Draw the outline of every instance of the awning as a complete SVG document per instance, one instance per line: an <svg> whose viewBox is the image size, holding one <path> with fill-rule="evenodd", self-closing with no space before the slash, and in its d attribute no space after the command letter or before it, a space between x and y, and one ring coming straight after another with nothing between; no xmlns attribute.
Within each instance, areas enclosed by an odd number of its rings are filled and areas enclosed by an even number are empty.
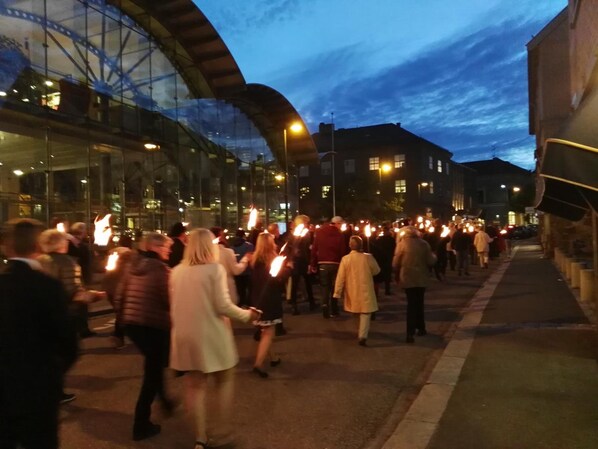
<svg viewBox="0 0 598 449"><path fill-rule="evenodd" d="M537 193L538 202L536 209L574 221L581 220L589 210L598 211L598 149L570 141L559 139L547 139L538 178Z"/></svg>

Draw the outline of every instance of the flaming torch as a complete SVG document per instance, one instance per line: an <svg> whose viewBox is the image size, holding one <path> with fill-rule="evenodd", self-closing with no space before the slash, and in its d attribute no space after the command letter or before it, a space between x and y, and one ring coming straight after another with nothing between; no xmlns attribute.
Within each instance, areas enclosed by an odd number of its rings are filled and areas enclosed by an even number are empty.
<svg viewBox="0 0 598 449"><path fill-rule="evenodd" d="M94 243L99 246L107 246L109 241L112 234L110 222L111 214L106 214L101 220L97 215L94 221Z"/></svg>
<svg viewBox="0 0 598 449"><path fill-rule="evenodd" d="M58 224L57 222L56 229L60 232L65 233L66 231L64 223L60 222Z"/></svg>
<svg viewBox="0 0 598 449"><path fill-rule="evenodd" d="M293 235L297 237L304 237L309 231L309 229L305 227L306 226L302 223L300 223L300 224L296 226L293 232Z"/></svg>
<svg viewBox="0 0 598 449"><path fill-rule="evenodd" d="M105 270L108 271L113 271L116 267L118 260L119 256L117 252L114 252L108 256L107 265L106 263Z"/></svg>
<svg viewBox="0 0 598 449"><path fill-rule="evenodd" d="M450 230L447 226L443 225L443 229L441 234L441 238L444 238L448 236L450 232Z"/></svg>
<svg viewBox="0 0 598 449"><path fill-rule="evenodd" d="M248 220L247 229L250 231L256 226L258 213L257 209L253 207L251 207Z"/></svg>
<svg viewBox="0 0 598 449"><path fill-rule="evenodd" d="M269 273L272 277L276 277L280 271L287 256L283 256L279 255L279 256L275 257L273 261L272 262Z"/></svg>

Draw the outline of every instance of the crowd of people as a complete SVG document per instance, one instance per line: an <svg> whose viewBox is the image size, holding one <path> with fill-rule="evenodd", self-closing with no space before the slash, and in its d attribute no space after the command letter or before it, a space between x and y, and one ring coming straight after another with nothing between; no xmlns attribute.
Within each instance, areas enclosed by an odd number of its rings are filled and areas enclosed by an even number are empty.
<svg viewBox="0 0 598 449"><path fill-rule="evenodd" d="M162 428L151 420L152 403L157 400L165 415L172 413L177 404L165 389L164 368L171 367L185 382L185 403L195 425L195 449L231 446L232 442L228 419L234 395L234 368L239 361L230 319L255 326L256 350L252 373L263 379L270 377L265 364L275 369L282 361L275 351L274 338L287 332L283 325L285 301L293 315L301 314L304 302L310 312L320 308L322 319L333 319L343 311L358 316L357 344L367 346L368 334L382 291L389 296L394 278L407 297L406 343L427 334L424 310L424 293L434 275L441 282L449 268L467 277L471 261L478 260L482 269L488 268L488 259L494 256L490 245L499 243L502 234L478 228L474 233L467 223L443 225L439 220L425 229L406 221L397 229L386 223L363 232L336 215L326 224L314 226L306 215L298 215L282 235L275 223L264 229L259 223L249 231L238 230L230 240L222 228L188 230L182 223L176 223L168 235L156 232L146 233L140 243L121 237L120 246L109 251L115 262L105 272L99 290L94 288L91 248L85 223L75 223L68 233L54 228L45 230L38 221L23 219L7 223L2 232L2 249L9 262L0 275L0 381L0 448L57 448L58 405L76 398L63 390L64 375L77 359L77 340L95 335L88 325L88 304L106 298L115 309L114 348L124 348L127 336L143 356L143 378L134 412L132 436L136 441L155 436ZM209 427L205 408L208 384L217 398L218 409L211 413ZM314 282L319 282L319 305L313 288ZM304 301L300 301L300 284L304 284Z"/></svg>

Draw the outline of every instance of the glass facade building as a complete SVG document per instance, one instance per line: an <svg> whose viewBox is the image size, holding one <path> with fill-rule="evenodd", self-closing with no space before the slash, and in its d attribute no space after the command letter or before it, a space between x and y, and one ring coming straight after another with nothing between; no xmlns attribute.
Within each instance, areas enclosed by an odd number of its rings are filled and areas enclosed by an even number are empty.
<svg viewBox="0 0 598 449"><path fill-rule="evenodd" d="M220 226L230 228L242 225L251 205L256 205L265 221L284 221L284 187L279 180L284 166L264 128L232 101L209 86L201 88L208 78L189 56L189 49L163 31L159 13L140 10L135 18L125 14L118 1L88 0L0 0L0 222L19 217L33 217L49 224L54 219L89 222L110 212L116 229L166 230L176 221L190 222L194 226ZM220 39L212 36L190 40L189 47ZM232 58L224 46L226 55L205 53L205 59ZM292 211L297 192L291 188L289 197ZM186 4L195 15L200 13L190 0ZM135 2L126 2L133 11Z"/></svg>

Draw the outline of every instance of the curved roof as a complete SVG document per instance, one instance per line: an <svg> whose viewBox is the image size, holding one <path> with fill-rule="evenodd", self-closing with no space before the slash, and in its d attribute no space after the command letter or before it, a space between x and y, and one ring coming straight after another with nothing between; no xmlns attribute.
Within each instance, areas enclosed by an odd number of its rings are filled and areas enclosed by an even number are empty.
<svg viewBox="0 0 598 449"><path fill-rule="evenodd" d="M246 114L262 132L270 147L278 159L284 163L284 144L283 137L284 129L297 122L303 126L303 131L297 135L287 131L287 149L290 163L310 164L318 162L318 155L316 146L302 118L290 102L283 95L273 88L260 84L250 83L245 90L234 96L229 97L228 100Z"/></svg>
<svg viewBox="0 0 598 449"><path fill-rule="evenodd" d="M110 4L118 8L135 21L156 39L164 53L176 67L191 91L198 98L212 98L225 99L243 111L261 132L278 160L284 163L283 130L292 123L299 122L303 125L305 131L300 135L288 134L287 147L290 163L317 163L318 157L315 144L300 115L286 98L276 90L262 84L247 84L235 60L222 39L206 17L191 0L173 0L158 2L151 0L105 0Z"/></svg>
<svg viewBox="0 0 598 449"><path fill-rule="evenodd" d="M120 9L156 39L164 53L177 68L191 90L199 98L220 98L231 95L245 88L245 80L237 64L229 50L215 29L206 17L191 0L171 0L167 1L139 0L105 0L110 4Z"/></svg>

